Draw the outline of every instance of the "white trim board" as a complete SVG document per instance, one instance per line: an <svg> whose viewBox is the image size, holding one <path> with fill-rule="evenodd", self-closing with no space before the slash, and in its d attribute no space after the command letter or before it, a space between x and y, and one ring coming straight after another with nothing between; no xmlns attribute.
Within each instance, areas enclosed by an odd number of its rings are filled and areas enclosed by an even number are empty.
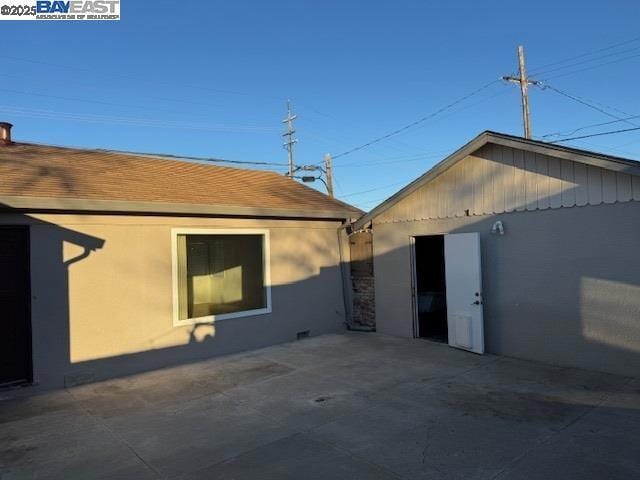
<svg viewBox="0 0 640 480"><path fill-rule="evenodd" d="M241 228L235 229L231 228L227 229L209 228L172 228L171 233L172 279L172 318L174 327L178 327L199 324L211 324L219 321L244 317L268 314L272 312L271 282L270 243L270 231L267 229L245 229ZM262 235L263 239L263 273L264 277L263 281L265 290L266 302L266 307L264 308L218 315L213 315L183 320L178 319L178 296L177 239L178 235Z"/></svg>

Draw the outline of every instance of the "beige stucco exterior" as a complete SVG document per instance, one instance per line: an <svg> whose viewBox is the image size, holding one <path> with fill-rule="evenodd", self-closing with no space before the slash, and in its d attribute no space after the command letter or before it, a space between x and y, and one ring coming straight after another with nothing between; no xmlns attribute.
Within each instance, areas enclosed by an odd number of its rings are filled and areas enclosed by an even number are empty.
<svg viewBox="0 0 640 480"><path fill-rule="evenodd" d="M177 217L159 216L63 214L24 214L0 213L0 224L29 224L31 237L32 324L34 383L49 387L125 374L166 365L293 340L298 332L309 330L314 335L342 330L345 319L338 230L340 221ZM223 320L210 324L174 326L172 278L172 228L226 229L264 229L270 234L271 313Z"/></svg>

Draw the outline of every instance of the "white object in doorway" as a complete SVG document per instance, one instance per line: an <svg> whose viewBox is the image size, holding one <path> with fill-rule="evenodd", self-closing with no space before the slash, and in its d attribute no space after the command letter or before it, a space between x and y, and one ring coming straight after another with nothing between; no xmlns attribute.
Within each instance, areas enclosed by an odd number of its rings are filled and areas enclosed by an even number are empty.
<svg viewBox="0 0 640 480"><path fill-rule="evenodd" d="M484 353L484 338L480 250L479 233L460 233L445 235L444 239L446 284L447 318L450 346L467 350L480 354Z"/></svg>

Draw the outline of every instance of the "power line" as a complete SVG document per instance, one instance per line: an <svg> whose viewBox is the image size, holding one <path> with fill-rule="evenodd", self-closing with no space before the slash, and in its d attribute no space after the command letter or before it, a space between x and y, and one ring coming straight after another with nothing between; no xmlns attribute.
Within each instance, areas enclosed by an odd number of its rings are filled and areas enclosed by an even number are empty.
<svg viewBox="0 0 640 480"><path fill-rule="evenodd" d="M542 71L536 75L546 75L553 72L570 68L577 66L586 64L614 56L621 55L625 53L634 52L639 50L640 46L631 49L615 52L605 55L586 60L571 64L567 65L560 66L555 68Z"/></svg>
<svg viewBox="0 0 640 480"><path fill-rule="evenodd" d="M145 152L125 150L94 148L89 148L80 146L76 146L49 144L27 141L26 143L51 147L89 151L128 155L157 158L163 158L177 160L187 160L211 163L222 163L248 165L263 166L271 166L280 167L287 166L287 163L270 162L262 161L251 161L224 159L215 157L194 156L164 153Z"/></svg>
<svg viewBox="0 0 640 480"><path fill-rule="evenodd" d="M618 59L611 61L577 70L564 73L545 78L544 80L549 80L563 77L602 67L627 60L640 57L640 53L635 55L629 56Z"/></svg>
<svg viewBox="0 0 640 480"><path fill-rule="evenodd" d="M350 193L342 196L341 198L345 198L355 196L372 192L381 190L402 184L406 184L408 182L406 181L403 181L399 182L394 182L394 183L375 188L367 190Z"/></svg>
<svg viewBox="0 0 640 480"><path fill-rule="evenodd" d="M376 206L382 202L391 197L389 196L384 196L386 197L381 197L373 200L361 202L359 202L361 206L362 205L371 205ZM372 207L364 207L367 208L367 209Z"/></svg>
<svg viewBox="0 0 640 480"><path fill-rule="evenodd" d="M425 154L420 154L404 157L391 157L385 161L373 162L358 162L339 165L340 168L362 167L366 167L382 165L388 165L421 161L434 158L445 157L447 153L449 153L453 150L449 149L447 150L442 150L441 153L436 152Z"/></svg>
<svg viewBox="0 0 640 480"><path fill-rule="evenodd" d="M423 117L402 127L359 146L353 148L333 156L333 160L339 158L368 147L372 145L380 142L405 131L430 119L488 88L489 87L499 82L501 80L495 80L486 84L466 95Z"/></svg>
<svg viewBox="0 0 640 480"><path fill-rule="evenodd" d="M145 83L165 86L173 88L177 86L185 88L224 94L237 95L261 98L269 99L273 101L280 100L279 98L274 96L258 95L252 93L222 89L218 89L189 84L173 84L166 82L151 81L146 75L133 73L125 74L102 70L98 72L94 70L66 64L60 64L52 62L30 59L8 55L0 55L0 58L23 62L73 70L94 74L99 73L100 76L106 75L114 78L133 79L141 80Z"/></svg>
<svg viewBox="0 0 640 480"><path fill-rule="evenodd" d="M142 127L165 128L225 132L271 133L278 132L275 128L250 125L218 124L209 124L175 121L163 121L150 118L143 118L89 114L36 109L28 109L12 106L0 106L3 112L9 113L14 115L41 118L50 118L58 120L62 119L84 123L108 123Z"/></svg>
<svg viewBox="0 0 640 480"><path fill-rule="evenodd" d="M67 101L72 102L78 102L112 106L129 108L138 109L138 110L142 109L148 111L149 107L147 106L132 104L117 103L106 101L82 98L53 95L36 92L23 91L8 89L1 89L3 92L16 94L20 95L41 97ZM181 113L174 110L154 107L154 110L172 113ZM195 105L201 105L195 102L186 102ZM146 97L149 98L154 99L154 97ZM178 100L169 100L173 102Z"/></svg>
<svg viewBox="0 0 640 480"><path fill-rule="evenodd" d="M624 129L612 131L598 133L563 139L561 139L549 142L547 143L558 143L587 138L601 136L616 134L621 133L640 130L640 127L633 127L635 128Z"/></svg>
<svg viewBox="0 0 640 480"><path fill-rule="evenodd" d="M222 163L243 165L266 166L276 166L280 167L287 166L287 163L281 163L261 161L248 161L224 159L213 157L209 157L191 156L171 154L130 151L123 150L101 149L95 149L96 151L119 154L154 157L179 160L189 160L203 162Z"/></svg>
<svg viewBox="0 0 640 480"><path fill-rule="evenodd" d="M499 96L502 96L510 92L504 90L500 90L496 94L485 97L483 99L460 108L452 110L452 111L445 115L440 117L441 119L448 118L461 112L477 106ZM354 166L384 165L390 163L403 163L401 162L387 162L390 158L374 150L370 152L384 161L381 162L367 163L349 163L336 165L339 168ZM325 141L325 142L329 142L329 140L314 134L307 134ZM424 154L420 153L415 153L413 154L407 154L407 156L411 156L413 157ZM396 158L403 158L400 156L396 157L391 157L391 159ZM444 152L449 152L452 150L441 150ZM337 142L343 145L343 142ZM407 160L411 162L416 160ZM395 146L394 149L398 150ZM318 161L317 165L320 165ZM335 164L333 168L336 168Z"/></svg>
<svg viewBox="0 0 640 480"><path fill-rule="evenodd" d="M577 59L586 57L622 46L639 41L640 41L640 37L634 37L632 39L614 44L589 52L570 57L557 61L539 66L531 71L531 74L538 75L543 70L549 67L562 64Z"/></svg>
<svg viewBox="0 0 640 480"><path fill-rule="evenodd" d="M640 115L635 115L617 120L616 120L583 126L579 127L567 132L555 132L543 135L539 138L543 139L555 136L568 136L573 135L578 132L584 130L591 128L608 125L634 119L640 118Z"/></svg>
<svg viewBox="0 0 640 480"><path fill-rule="evenodd" d="M118 90L127 90L128 88L121 85L115 85L111 83L106 85L101 85L99 88L84 81L79 82L72 79L60 82L60 79L55 79L48 79L48 82L54 82L58 80L58 83L63 83L65 86L74 85L87 90L98 91L102 94L105 89ZM152 95L147 95L136 92L136 98L147 98L156 101L160 100L161 101L185 104L195 106L201 106L205 105L209 112L211 108L211 105L204 104L201 98L197 101L193 101L182 98L177 98ZM19 79L32 78L27 75L0 73L0 76ZM44 94L28 92L21 92L22 94L29 95L45 96ZM83 99L72 99L76 101L90 101ZM64 98L62 97L58 97L50 96L53 98Z"/></svg>
<svg viewBox="0 0 640 480"><path fill-rule="evenodd" d="M572 95L568 93L554 87L548 84L543 84L542 89L549 89L563 96L572 100L606 115L610 117L630 124L635 126L635 124L617 115L612 114L580 97ZM628 116L631 115L625 112L621 112ZM606 107L612 109L612 107Z"/></svg>
<svg viewBox="0 0 640 480"><path fill-rule="evenodd" d="M342 148L348 147L347 142L343 135L345 128L353 130L353 123L347 122L343 120L336 120L343 127L340 132L339 136L334 133L331 134L332 138L338 139L341 141L335 141L324 138L316 134L311 134L307 132L306 134L314 137L321 141L325 142L325 147L330 147L338 145ZM387 147L388 147L399 152L408 152L415 148L415 147L398 139L394 139L393 141L387 142ZM309 122L309 118L307 116L303 123ZM328 118L336 118L326 115L324 115ZM373 154L380 156L380 155L374 152ZM311 123L315 122L312 118ZM356 143L351 141L348 143Z"/></svg>

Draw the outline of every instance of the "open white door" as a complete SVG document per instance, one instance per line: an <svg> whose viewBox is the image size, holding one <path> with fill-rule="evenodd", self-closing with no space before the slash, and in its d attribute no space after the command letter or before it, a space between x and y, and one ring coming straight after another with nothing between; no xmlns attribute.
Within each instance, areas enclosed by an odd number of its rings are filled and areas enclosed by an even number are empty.
<svg viewBox="0 0 640 480"><path fill-rule="evenodd" d="M455 347L479 353L484 353L484 337L481 275L480 242L479 233L461 233L444 235L447 317L449 345Z"/></svg>

